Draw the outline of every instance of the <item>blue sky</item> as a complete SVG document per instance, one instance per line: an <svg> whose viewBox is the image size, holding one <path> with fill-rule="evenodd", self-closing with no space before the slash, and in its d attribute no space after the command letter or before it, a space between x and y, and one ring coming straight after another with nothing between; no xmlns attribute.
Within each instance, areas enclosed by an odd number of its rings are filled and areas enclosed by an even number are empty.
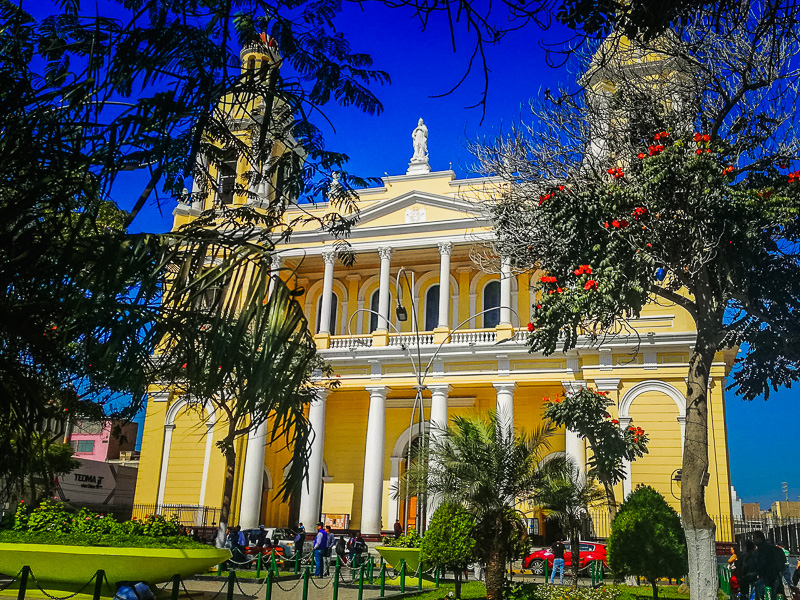
<svg viewBox="0 0 800 600"><path fill-rule="evenodd" d="M573 81L576 74L567 68L555 69L548 66L540 44L562 41L570 34L554 28L544 32L532 26L509 35L487 53L491 68L486 118L481 126L481 110L465 108L477 102L483 82L476 72L459 91L442 98L430 97L447 91L462 77L472 49L467 38L461 38L456 55L452 51L444 22L433 22L424 34L410 14L397 11L389 12L366 5L364 12L352 4L337 20L338 27L345 32L355 50L371 53L377 67L389 72L393 83L376 90L386 109L381 116L371 117L349 109L327 107L326 116L335 124L336 130L326 129L327 147L350 155L349 171L363 176L402 175L412 154L411 132L421 116L429 127L429 152L433 170L453 168L460 177L470 175L471 158L465 147L465 141L507 130L512 121L527 117L527 100L560 81ZM800 497L800 463L788 455L795 425L800 425L800 407L792 390L781 390L766 401L745 402L728 391L726 405L731 477L741 499L760 502L763 506L782 498L781 481L788 481L791 500ZM173 204L167 203L161 212L151 204L136 221L134 229L163 232L170 227ZM117 199L122 206L131 205L142 186L118 186Z"/></svg>

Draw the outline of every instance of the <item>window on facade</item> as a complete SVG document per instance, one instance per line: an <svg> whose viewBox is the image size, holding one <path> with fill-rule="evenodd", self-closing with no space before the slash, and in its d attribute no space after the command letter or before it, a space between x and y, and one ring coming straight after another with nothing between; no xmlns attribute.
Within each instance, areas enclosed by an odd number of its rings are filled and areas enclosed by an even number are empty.
<svg viewBox="0 0 800 600"><path fill-rule="evenodd" d="M429 288L426 293L425 304L425 331L431 331L438 326L438 311L440 286L437 284Z"/></svg>
<svg viewBox="0 0 800 600"><path fill-rule="evenodd" d="M370 325L369 332L371 333L378 329L379 298L380 296L379 290L376 290L372 295L370 299ZM389 312L391 316L394 305L390 294L389 303ZM390 321L392 320L390 315Z"/></svg>
<svg viewBox="0 0 800 600"><path fill-rule="evenodd" d="M76 422L74 429L74 433L91 434L95 435L101 433L103 429L103 421L88 421L80 420Z"/></svg>
<svg viewBox="0 0 800 600"><path fill-rule="evenodd" d="M238 160L235 151L231 150L226 153L225 158L219 167L218 183L219 189L217 199L217 204L232 204L234 200L235 187L237 176L237 166Z"/></svg>
<svg viewBox="0 0 800 600"><path fill-rule="evenodd" d="M489 312L485 312L483 316L483 324L484 328L492 328L497 326L500 321L500 281L492 281L485 286L483 292L483 310L489 310Z"/></svg>
<svg viewBox="0 0 800 600"><path fill-rule="evenodd" d="M78 440L74 447L76 453L92 453L94 450L95 440Z"/></svg>
<svg viewBox="0 0 800 600"><path fill-rule="evenodd" d="M332 298L329 326L329 332L333 335L337 335L337 326L338 308L339 300L337 294L333 291ZM323 296L320 294L317 305L316 332L319 333L321 326L321 313Z"/></svg>

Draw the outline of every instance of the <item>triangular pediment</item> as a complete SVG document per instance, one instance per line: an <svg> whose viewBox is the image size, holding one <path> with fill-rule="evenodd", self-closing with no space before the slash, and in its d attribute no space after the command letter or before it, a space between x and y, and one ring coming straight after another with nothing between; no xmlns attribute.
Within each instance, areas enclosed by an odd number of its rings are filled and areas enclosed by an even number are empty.
<svg viewBox="0 0 800 600"><path fill-rule="evenodd" d="M355 228L368 228L406 224L411 225L422 223L445 223L449 221L461 221L465 219L475 219L480 217L477 207L471 202L451 197L414 190L391 199L381 201L361 211Z"/></svg>

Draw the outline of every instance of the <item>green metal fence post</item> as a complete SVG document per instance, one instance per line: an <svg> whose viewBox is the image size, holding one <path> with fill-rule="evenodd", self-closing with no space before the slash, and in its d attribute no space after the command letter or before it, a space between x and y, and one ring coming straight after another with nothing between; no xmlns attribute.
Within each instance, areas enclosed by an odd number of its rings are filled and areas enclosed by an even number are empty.
<svg viewBox="0 0 800 600"><path fill-rule="evenodd" d="M340 571L340 558L337 553L334 572L333 589L333 600L338 600L338 590Z"/></svg>
<svg viewBox="0 0 800 600"><path fill-rule="evenodd" d="M173 583L171 593L171 600L178 600L179 596L180 586L180 580L181 578L179 574L173 575L172 581Z"/></svg>
<svg viewBox="0 0 800 600"><path fill-rule="evenodd" d="M275 576L277 576L279 572L277 564L277 562L274 551L271 553L270 568Z"/></svg>
<svg viewBox="0 0 800 600"><path fill-rule="evenodd" d="M262 557L263 555L260 551L258 554L256 568L256 578L260 578L261 571L262 565Z"/></svg>
<svg viewBox="0 0 800 600"><path fill-rule="evenodd" d="M30 571L30 567L26 566L23 566L20 578L20 585L18 593L18 600L24 600L25 597L28 578Z"/></svg>
<svg viewBox="0 0 800 600"><path fill-rule="evenodd" d="M295 555L294 574L297 575L299 574L300 560L302 553L302 547L298 552L297 548L295 551Z"/></svg>
<svg viewBox="0 0 800 600"><path fill-rule="evenodd" d="M227 600L233 600L236 576L236 572L232 569L229 573L228 579Z"/></svg>
<svg viewBox="0 0 800 600"><path fill-rule="evenodd" d="M418 590L422 590L422 564L420 561L418 568L417 576L418 580Z"/></svg>
<svg viewBox="0 0 800 600"><path fill-rule="evenodd" d="M400 574L400 594L405 593L405 574L406 564L404 559L401 559Z"/></svg>
<svg viewBox="0 0 800 600"><path fill-rule="evenodd" d="M364 571L365 564L362 564L360 567L358 591L358 600L363 600Z"/></svg>
<svg viewBox="0 0 800 600"><path fill-rule="evenodd" d="M95 583L93 595L93 600L99 600L101 595L102 590L102 586L105 576L104 570L97 570L95 577Z"/></svg>
<svg viewBox="0 0 800 600"><path fill-rule="evenodd" d="M544 564L544 583L547 583L548 579L548 563L545 559Z"/></svg>
<svg viewBox="0 0 800 600"><path fill-rule="evenodd" d="M374 573L375 561L374 557L370 555L369 558L369 581L370 585L374 584Z"/></svg>
<svg viewBox="0 0 800 600"><path fill-rule="evenodd" d="M217 570L218 576L220 576L221 577L223 573L223 563L221 563L217 566Z"/></svg>
<svg viewBox="0 0 800 600"><path fill-rule="evenodd" d="M303 576L303 591L302 600L307 600L308 596L309 579L309 575L310 565L305 568Z"/></svg>
<svg viewBox="0 0 800 600"><path fill-rule="evenodd" d="M385 597L385 592L386 570L386 566L383 558L381 558L380 579L380 597Z"/></svg>
<svg viewBox="0 0 800 600"><path fill-rule="evenodd" d="M266 585L265 600L272 600L272 594L273 574L271 571L267 571L266 578Z"/></svg>
<svg viewBox="0 0 800 600"><path fill-rule="evenodd" d="M439 568L437 565L435 568L435 587L439 588L439 576L440 578Z"/></svg>
<svg viewBox="0 0 800 600"><path fill-rule="evenodd" d="M765 599L768 600L772 600L772 591L771 587L767 586L765 589Z"/></svg>

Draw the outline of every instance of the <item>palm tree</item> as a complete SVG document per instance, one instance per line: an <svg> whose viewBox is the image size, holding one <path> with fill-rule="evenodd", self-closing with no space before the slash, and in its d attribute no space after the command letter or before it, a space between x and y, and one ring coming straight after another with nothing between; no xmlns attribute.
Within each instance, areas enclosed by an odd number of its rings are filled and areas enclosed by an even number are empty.
<svg viewBox="0 0 800 600"><path fill-rule="evenodd" d="M548 462L543 470L539 465L550 447L548 438L555 430L549 422L529 433L520 431L511 436L499 422L496 414L492 411L487 418L454 417L449 428L436 430L429 438L427 460L416 460L405 474L401 493L412 496L424 493L440 501L460 504L473 515L476 522L477 558L486 564L486 586L488 600L497 600L501 598L507 561L523 551L525 528L520 507L530 502L546 471L558 468L564 464L559 458Z"/></svg>
<svg viewBox="0 0 800 600"><path fill-rule="evenodd" d="M548 517L559 522L563 530L568 532L571 548L571 560L573 575L573 586L577 589L580 548L580 536L581 526L588 513L590 506L605 499L604 491L597 483L594 477L584 477L575 464L568 460L557 468L544 471L539 487L534 495L534 502L541 507Z"/></svg>

